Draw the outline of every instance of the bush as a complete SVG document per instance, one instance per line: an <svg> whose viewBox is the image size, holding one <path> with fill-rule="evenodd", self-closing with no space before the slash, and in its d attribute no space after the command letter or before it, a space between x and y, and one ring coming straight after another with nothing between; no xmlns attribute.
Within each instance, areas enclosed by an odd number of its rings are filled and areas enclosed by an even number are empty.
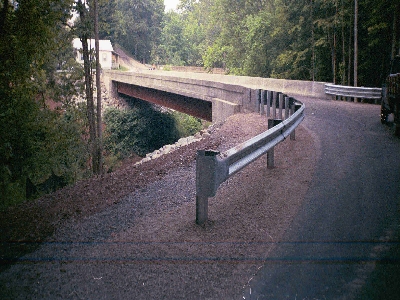
<svg viewBox="0 0 400 300"><path fill-rule="evenodd" d="M179 138L193 135L203 128L201 120L197 118L178 112L162 112L149 103L138 100L126 99L132 108L126 110L122 110L114 108L107 109L104 113L104 121L106 125L104 136L104 148L106 151L105 162L109 172L113 172L119 165L119 161L129 157L133 154L144 156L149 153L166 145L175 143Z"/></svg>
<svg viewBox="0 0 400 300"><path fill-rule="evenodd" d="M201 119L196 118L186 114L175 111L174 110L173 115L173 116L176 122L177 129L180 137L185 137L193 135L201 130L203 127Z"/></svg>
<svg viewBox="0 0 400 300"><path fill-rule="evenodd" d="M29 113L26 113L24 118L17 118L10 109L5 112L0 120L0 127L9 129L0 138L0 183L0 208L16 204L27 199L33 199L71 183L85 176L88 154L85 142L82 138L84 125L80 123L82 111L77 108L70 108L64 112L41 109L32 101L28 100ZM23 115L21 112L18 116Z"/></svg>
<svg viewBox="0 0 400 300"><path fill-rule="evenodd" d="M171 144L175 142L179 139L179 134L176 128L176 122L170 113L163 113L155 109L150 105L141 105L141 107L128 110L109 109L104 112L104 120L106 124L106 129L104 137L104 146L106 150L122 159L128 157L133 153L143 156L148 153L160 148L166 144Z"/></svg>

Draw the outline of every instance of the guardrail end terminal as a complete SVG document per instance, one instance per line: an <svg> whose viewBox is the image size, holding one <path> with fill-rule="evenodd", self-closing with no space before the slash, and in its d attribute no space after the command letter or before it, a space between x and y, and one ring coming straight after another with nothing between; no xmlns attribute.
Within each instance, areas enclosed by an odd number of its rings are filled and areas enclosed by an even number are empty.
<svg viewBox="0 0 400 300"><path fill-rule="evenodd" d="M212 150L198 150L196 158L196 223L200 225L204 224L208 218L208 198L215 194L216 185L215 181L216 173L216 156L221 152Z"/></svg>

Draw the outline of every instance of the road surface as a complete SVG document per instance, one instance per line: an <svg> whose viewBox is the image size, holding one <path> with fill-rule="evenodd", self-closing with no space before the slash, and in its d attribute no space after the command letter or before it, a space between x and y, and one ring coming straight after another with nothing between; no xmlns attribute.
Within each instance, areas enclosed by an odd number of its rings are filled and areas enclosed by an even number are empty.
<svg viewBox="0 0 400 300"><path fill-rule="evenodd" d="M399 220L400 186L400 139L394 137L388 129L379 123L379 106L366 104L334 101L322 101L297 97L306 104L306 117L303 125L313 132L319 143L321 154L311 186L301 209L291 224L290 228L266 261L244 289L243 299L400 299L399 279L400 268Z"/></svg>

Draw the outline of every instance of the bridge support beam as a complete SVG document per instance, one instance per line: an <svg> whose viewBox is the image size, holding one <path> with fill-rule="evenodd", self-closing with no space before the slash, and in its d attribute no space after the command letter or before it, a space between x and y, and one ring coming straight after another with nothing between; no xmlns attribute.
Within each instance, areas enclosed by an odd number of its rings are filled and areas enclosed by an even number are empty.
<svg viewBox="0 0 400 300"><path fill-rule="evenodd" d="M213 115L212 102L210 102L194 98L149 88L118 82L116 84L118 93L120 93L136 98L159 105L173 109L208 121L213 121Z"/></svg>

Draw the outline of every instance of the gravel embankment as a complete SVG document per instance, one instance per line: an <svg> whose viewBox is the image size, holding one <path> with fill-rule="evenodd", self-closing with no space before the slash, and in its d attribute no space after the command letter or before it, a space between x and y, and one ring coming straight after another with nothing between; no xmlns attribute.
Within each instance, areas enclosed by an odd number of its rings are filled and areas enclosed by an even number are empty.
<svg viewBox="0 0 400 300"><path fill-rule="evenodd" d="M264 156L231 178L220 187L216 196L209 201L209 222L204 226L195 225L195 159L196 149L216 149L223 151L266 130L266 120L256 114L241 114L229 118L219 130L215 130L209 137L151 161L135 166L131 165L114 173L79 183L38 201L1 213L0 229L2 234L1 247L3 266L0 275L0 298L25 299L187 299L227 299L240 298L243 287L263 263L268 254L285 230L301 204L310 182L319 153L318 143L304 127L300 126L296 133L296 141L285 141L277 146L275 152L275 169L267 169ZM5 263L12 255L19 260L10 265Z"/></svg>

